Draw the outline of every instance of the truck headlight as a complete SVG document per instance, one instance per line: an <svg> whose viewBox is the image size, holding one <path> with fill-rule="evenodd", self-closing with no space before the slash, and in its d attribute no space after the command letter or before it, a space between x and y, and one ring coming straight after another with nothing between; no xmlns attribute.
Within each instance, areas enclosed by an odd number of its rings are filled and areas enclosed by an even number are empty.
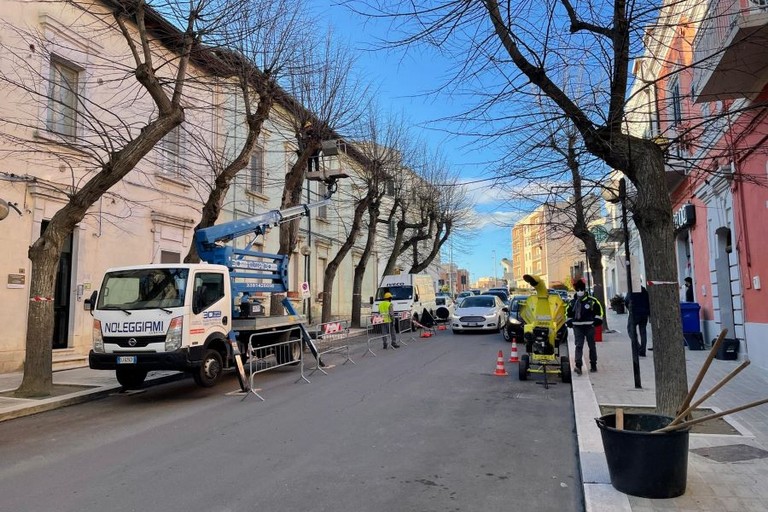
<svg viewBox="0 0 768 512"><path fill-rule="evenodd" d="M93 347L93 351L97 353L105 353L103 338L102 336L101 323L99 320L94 319L92 329Z"/></svg>
<svg viewBox="0 0 768 512"><path fill-rule="evenodd" d="M182 342L183 317L179 316L171 320L169 328L166 335L165 347L165 351L170 352L178 350L181 346Z"/></svg>

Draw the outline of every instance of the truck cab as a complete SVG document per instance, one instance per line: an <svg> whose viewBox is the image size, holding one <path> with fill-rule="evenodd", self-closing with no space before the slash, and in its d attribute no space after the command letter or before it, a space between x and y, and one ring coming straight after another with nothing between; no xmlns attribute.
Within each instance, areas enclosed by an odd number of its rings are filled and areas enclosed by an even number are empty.
<svg viewBox="0 0 768 512"><path fill-rule="evenodd" d="M221 265L199 264L163 264L108 269L98 293L94 292L91 301L93 317L93 348L89 355L89 366L95 369L115 370L118 382L127 388L140 387L149 370L175 370L191 372L196 382L205 387L213 385L223 370L231 364L231 350L227 341L232 322L232 297L228 269Z"/></svg>
<svg viewBox="0 0 768 512"><path fill-rule="evenodd" d="M406 316L417 321L424 317L424 313L427 312L434 317L436 306L435 286L432 277L426 274L402 274L400 275L388 275L383 277L372 304L374 313L378 311L379 304L384 298L385 293L392 293L392 309L393 315L399 318Z"/></svg>

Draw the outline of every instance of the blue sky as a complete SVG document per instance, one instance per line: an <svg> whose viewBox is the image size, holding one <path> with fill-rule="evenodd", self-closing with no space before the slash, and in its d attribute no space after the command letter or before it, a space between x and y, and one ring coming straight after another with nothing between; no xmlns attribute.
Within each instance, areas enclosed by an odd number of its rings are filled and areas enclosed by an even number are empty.
<svg viewBox="0 0 768 512"><path fill-rule="evenodd" d="M377 85L380 99L389 103L389 108L394 111L403 112L433 148L440 148L451 166L461 177L462 181L475 182L468 186L475 203L477 237L468 243L455 243L453 254L454 263L469 270L472 281L484 276L501 276L503 272L500 262L502 258L511 258L511 227L504 227L522 215L504 206L496 190L488 187L492 182L476 182L489 177L488 164L498 159L492 150L466 146L466 142L440 130L436 120L459 111L463 106L457 99L446 95L430 96L425 94L444 83L450 75L453 63L447 61L435 52L412 48L408 53L397 53L386 51L370 51L372 41L386 32L384 24L358 19L345 8L337 5L331 0L312 2L318 17L330 25L339 39L348 41L350 46L359 51L357 67ZM448 259L449 251L444 251L444 259Z"/></svg>

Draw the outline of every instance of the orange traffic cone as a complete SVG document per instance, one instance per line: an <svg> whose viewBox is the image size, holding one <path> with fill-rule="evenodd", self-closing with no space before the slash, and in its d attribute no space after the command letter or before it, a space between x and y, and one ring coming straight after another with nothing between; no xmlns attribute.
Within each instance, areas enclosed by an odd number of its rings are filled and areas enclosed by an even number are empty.
<svg viewBox="0 0 768 512"><path fill-rule="evenodd" d="M508 362L514 363L518 363L519 362L517 345L516 341L513 341L512 344L511 353Z"/></svg>
<svg viewBox="0 0 768 512"><path fill-rule="evenodd" d="M501 376L507 376L508 374L505 369L504 365L503 356L503 352L499 349L497 360L497 364L496 369L494 375Z"/></svg>

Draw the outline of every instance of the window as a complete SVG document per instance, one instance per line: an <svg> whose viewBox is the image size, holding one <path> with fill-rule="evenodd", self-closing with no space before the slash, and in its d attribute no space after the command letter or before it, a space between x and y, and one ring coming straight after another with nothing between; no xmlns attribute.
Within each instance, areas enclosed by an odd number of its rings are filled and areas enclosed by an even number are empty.
<svg viewBox="0 0 768 512"><path fill-rule="evenodd" d="M47 125L47 130L66 137L73 138L77 135L77 105L79 70L56 59L51 60L49 103Z"/></svg>
<svg viewBox="0 0 768 512"><path fill-rule="evenodd" d="M670 89L670 97L672 112L672 124L676 125L682 122L682 107L679 83L676 78L672 83Z"/></svg>
<svg viewBox="0 0 768 512"><path fill-rule="evenodd" d="M159 147L161 154L161 159L160 166L162 172L174 176L181 176L181 171L182 161L181 157L183 149L184 139L184 133L181 126L177 126L160 141Z"/></svg>
<svg viewBox="0 0 768 512"><path fill-rule="evenodd" d="M199 273L195 275L194 284L194 295L193 313L198 314L220 300L224 297L224 275L217 273Z"/></svg>
<svg viewBox="0 0 768 512"><path fill-rule="evenodd" d="M250 163L250 176L249 189L253 192L261 194L264 190L264 149L260 146L256 146L253 151Z"/></svg>
<svg viewBox="0 0 768 512"><path fill-rule="evenodd" d="M176 252L161 250L161 263L165 264L166 263L180 263L181 261L180 253Z"/></svg>
<svg viewBox="0 0 768 512"><path fill-rule="evenodd" d="M386 185L386 195L393 197L395 196L395 184L394 180L387 180Z"/></svg>
<svg viewBox="0 0 768 512"><path fill-rule="evenodd" d="M393 220L391 220L388 225L388 237L393 239L396 235L397 230L396 226L396 222Z"/></svg>
<svg viewBox="0 0 768 512"><path fill-rule="evenodd" d="M317 219L327 220L328 216L328 209L326 205L322 205L324 206L319 207L317 211ZM322 189L324 185L320 182L316 182L317 191L316 195L318 196L317 200L321 200L323 196Z"/></svg>

